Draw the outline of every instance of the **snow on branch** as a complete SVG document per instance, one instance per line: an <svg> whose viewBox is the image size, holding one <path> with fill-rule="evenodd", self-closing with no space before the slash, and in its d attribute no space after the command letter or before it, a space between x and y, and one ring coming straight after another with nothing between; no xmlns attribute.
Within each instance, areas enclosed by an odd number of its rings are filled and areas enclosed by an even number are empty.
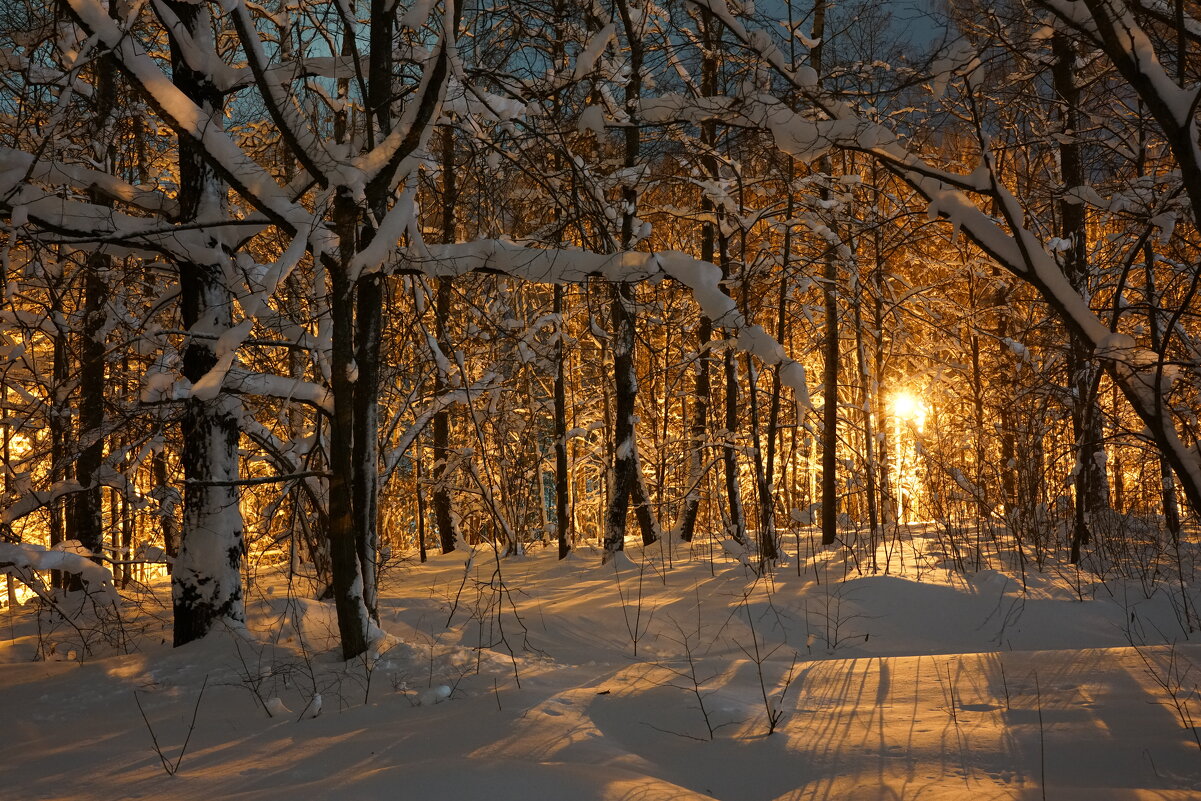
<svg viewBox="0 0 1201 801"><path fill-rule="evenodd" d="M488 375L482 380L467 388L450 391L431 400L416 416L414 420L399 437L395 446L384 455L383 484L387 484L399 466L406 453L421 432L437 413L454 405L469 403L472 398L494 390L496 386L493 375Z"/></svg>
<svg viewBox="0 0 1201 801"><path fill-rule="evenodd" d="M158 369L149 370L145 375L142 396L143 403L160 403L190 399L213 400L221 392L307 403L326 414L333 414L332 393L325 387L306 380L253 371L233 365L232 358L234 351L230 350L220 362L193 385L173 371ZM230 332L241 333L241 327L234 327Z"/></svg>
<svg viewBox="0 0 1201 801"><path fill-rule="evenodd" d="M12 172L0 173L0 210L8 212L13 227L31 223L44 231L61 238L62 242L82 249L154 257L165 255L182 259L206 258L212 247L194 231L177 229L174 225L152 218L134 217L100 205L65 198L45 191L31 184L15 184Z"/></svg>
<svg viewBox="0 0 1201 801"><path fill-rule="evenodd" d="M452 26L444 24L443 36L426 63L415 98L407 103L401 116L390 133L374 148L353 158L353 167L348 169L362 182L343 180L343 185L353 188L357 192L360 186L366 194L380 194L379 187L387 187L389 192L401 185L418 163L413 156L424 148L434 128L433 122L439 118L447 87L451 52L454 47L454 32Z"/></svg>
<svg viewBox="0 0 1201 801"><path fill-rule="evenodd" d="M368 61L367 56L340 55L338 56L307 56L264 66L262 75L274 84L285 85L313 77L332 79L367 70ZM248 88L254 85L260 79L251 68L231 68L237 76L229 85L230 90ZM237 18L235 9L235 23Z"/></svg>
<svg viewBox="0 0 1201 801"><path fill-rule="evenodd" d="M17 501L5 509L0 515L0 523L9 526L15 521L32 513L52 503L60 497L84 491L84 487L76 481L70 480L64 480L53 484L45 491L28 491Z"/></svg>
<svg viewBox="0 0 1201 801"><path fill-rule="evenodd" d="M0 574L11 574L43 598L50 593L36 572L55 570L79 576L90 594L99 594L106 602L115 603L118 599L111 571L94 561L86 555L65 550L49 549L39 545L26 543L0 543Z"/></svg>
<svg viewBox="0 0 1201 801"><path fill-rule="evenodd" d="M764 32L756 30L748 31L734 16L725 0L688 0L691 4L711 13L747 47L757 53L772 65L783 76L793 83L804 88L815 88L818 81L818 74L810 67L806 65L793 71L783 55Z"/></svg>
<svg viewBox="0 0 1201 801"><path fill-rule="evenodd" d="M1177 24L1176 14L1180 13L1183 24L1183 32L1195 42L1201 42L1201 22L1189 14L1192 9L1185 7L1176 8L1169 6L1167 0L1134 0L1134 4L1143 12L1154 18L1161 23L1172 25Z"/></svg>
<svg viewBox="0 0 1201 801"><path fill-rule="evenodd" d="M173 45L189 68L198 73L206 74L216 87L225 92L237 79L236 73L217 53L214 42L207 26L197 26L197 37L193 35L169 5L161 0L152 0L155 12L163 24L169 31Z"/></svg>
<svg viewBox="0 0 1201 801"><path fill-rule="evenodd" d="M255 372L239 368L232 368L224 384L225 390L232 393L299 401L309 404L328 414L333 414L333 401L331 392L326 388L315 383L300 379Z"/></svg>
<svg viewBox="0 0 1201 801"><path fill-rule="evenodd" d="M1068 0L1040 0L1060 20L1091 39L1094 45L1102 50L1129 85L1138 95L1160 127L1176 160L1191 201L1195 217L1201 220L1201 145L1198 141L1197 114L1201 98L1201 86L1184 87L1176 83L1160 62L1151 38L1142 28L1127 5L1103 0L1072 1Z"/></svg>
<svg viewBox="0 0 1201 801"><path fill-rule="evenodd" d="M895 139L895 135L885 127L851 114L846 114L834 119L815 119L812 113L799 113L775 96L764 93L751 97L709 96L689 96L673 92L641 101L639 116L648 123L665 124L684 122L696 124L719 119L724 125L761 129L771 133L778 148L803 162L815 161L835 146L863 149L876 147Z"/></svg>
<svg viewBox="0 0 1201 801"><path fill-rule="evenodd" d="M796 393L798 401L808 407L809 399L803 366L787 356L781 344L759 325L749 323L720 285L722 275L719 267L679 251L602 253L566 248L532 248L502 238L447 245L424 245L420 248L398 249L392 267L396 272L415 272L435 277L454 277L473 272L493 273L539 283L582 283L593 278L622 283L636 282L665 277L678 281L689 289L703 312L716 325L736 333L735 346L769 365L780 365L781 380Z"/></svg>
<svg viewBox="0 0 1201 801"><path fill-rule="evenodd" d="M259 90L268 111L283 139L304 167L324 184L329 182L326 177L333 167L333 161L322 142L316 139L303 118L294 107L288 86L290 76L286 72L274 71L268 66L266 56L247 9L242 3L231 10L234 25L247 57L253 77L253 83Z"/></svg>
<svg viewBox="0 0 1201 801"><path fill-rule="evenodd" d="M85 491L88 488L73 480L63 480L53 484L44 491L26 490L19 499L0 512L0 525L9 526L16 521L52 503L63 496ZM98 471L94 478L97 485L109 487L120 492L140 505L144 502L144 498L126 475L110 467Z"/></svg>
<svg viewBox="0 0 1201 801"><path fill-rule="evenodd" d="M324 473L307 470L305 456L315 445L316 435L311 434L294 440L284 441L243 409L239 417L239 427L246 436L261 447L278 472L274 480L295 481L301 486L311 499L315 508L325 514L326 504L326 494L323 484ZM291 477L279 478L286 475Z"/></svg>
<svg viewBox="0 0 1201 801"><path fill-rule="evenodd" d="M250 203L289 231L294 231L310 218L310 213L291 199L271 175L240 149L218 124L213 124L210 113L200 108L181 91L135 39L109 16L107 8L97 0L66 0L69 8L81 25L101 41L121 65L124 73L179 135L195 142L230 185Z"/></svg>
<svg viewBox="0 0 1201 801"><path fill-rule="evenodd" d="M0 310L0 321L12 327L24 329L31 331L35 330L51 336L57 335L59 330L51 316L43 312L14 308ZM4 357L11 361L20 357L11 349ZM32 400L32 396L25 399Z"/></svg>
<svg viewBox="0 0 1201 801"><path fill-rule="evenodd" d="M1201 487L1201 468L1194 453L1182 443L1177 430L1162 417L1162 405L1174 377L1174 371L1165 368L1161 358L1151 350L1138 346L1132 337L1115 333L1092 311L1087 302L1071 285L1059 264L1039 239L1020 223L1025 218L1019 201L999 180L995 180L992 193L1008 226L1006 231L990 216L986 214L961 191L948 188L932 178L910 174L902 177L930 201L932 212L944 217L966 232L977 245L1005 269L1029 282L1068 325L1075 328L1092 345L1095 357L1110 364L1128 400L1145 421L1156 423L1153 433L1179 471L1197 487Z"/></svg>
<svg viewBox="0 0 1201 801"><path fill-rule="evenodd" d="M1186 126L1189 118L1195 111L1199 89L1183 89L1167 74L1157 56L1152 41L1126 6L1111 2L1068 0L1041 0L1042 4L1062 20L1093 39L1146 101L1153 105L1152 112L1160 116L1154 106L1162 104L1177 126Z"/></svg>
<svg viewBox="0 0 1201 801"><path fill-rule="evenodd" d="M94 190L111 199L151 213L162 215L170 219L178 216L178 203L158 190L135 186L115 176L85 166L52 162L18 150L0 147L0 195L5 195L14 189L18 180L34 180L54 186L66 186L78 191Z"/></svg>

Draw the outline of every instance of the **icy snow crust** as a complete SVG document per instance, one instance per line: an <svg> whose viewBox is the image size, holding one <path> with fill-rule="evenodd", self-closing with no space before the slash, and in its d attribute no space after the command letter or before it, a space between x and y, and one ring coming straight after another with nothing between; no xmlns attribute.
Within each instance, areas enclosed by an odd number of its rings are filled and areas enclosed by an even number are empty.
<svg viewBox="0 0 1201 801"><path fill-rule="evenodd" d="M39 636L32 609L0 613L0 703L5 722L3 797L18 799L390 799L724 799L1039 799L1178 799L1196 799L1201 782L1201 753L1160 680L1181 687L1177 697L1198 718L1201 648L1182 640L1179 586L1093 580L1088 574L1027 572L1026 580L999 571L953 572L933 554L893 553L892 575L859 574L838 552L818 550L763 580L707 544L640 549L630 542L624 559L603 567L587 549L560 563L551 548L499 562L487 548L402 564L387 575L379 603L386 638L366 660L338 661L333 607L295 596L265 572L248 595L248 625L172 651L162 606L168 588L126 599L132 654L98 653L82 662L31 661ZM166 778L134 700L136 692L168 760L177 757L206 679L190 743L177 776ZM68 631L42 622L56 654L71 654ZM775 734L767 735L769 709L782 715Z"/></svg>

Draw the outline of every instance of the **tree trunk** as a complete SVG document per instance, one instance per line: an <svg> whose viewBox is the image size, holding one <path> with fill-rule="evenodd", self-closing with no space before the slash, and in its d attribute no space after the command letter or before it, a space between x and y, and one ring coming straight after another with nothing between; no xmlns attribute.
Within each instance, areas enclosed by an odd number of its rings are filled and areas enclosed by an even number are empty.
<svg viewBox="0 0 1201 801"><path fill-rule="evenodd" d="M748 353L746 360L748 380L753 449L753 461L759 504L758 542L760 571L766 570L779 559L779 549L775 529L775 515L773 491L769 470L764 463L764 452L763 443L765 438L770 442L774 437L774 429L769 423L767 435L763 434L759 421L757 373L752 356ZM769 454L773 451L769 445L768 450Z"/></svg>
<svg viewBox="0 0 1201 801"><path fill-rule="evenodd" d="M433 475L433 502L442 553L452 552L461 536L458 527L453 494L449 485L447 468L450 452L450 409L442 409L432 419L434 468ZM452 244L456 238L456 213L458 194L455 155L454 128L447 124L443 127L442 152L442 242ZM437 284L435 307L435 325L437 348L442 352L434 378L434 392L436 397L449 391L450 382L441 365L448 364L453 357L449 334L449 318L452 295L452 278L440 278Z"/></svg>
<svg viewBox="0 0 1201 801"><path fill-rule="evenodd" d="M382 332L383 276L377 272L358 278L356 296L355 364L358 378L354 383L353 441L353 509L355 540L363 591L363 602L369 615L377 621L377 556L379 548L378 515L379 462L378 447L378 423L379 357Z"/></svg>
<svg viewBox="0 0 1201 801"><path fill-rule="evenodd" d="M633 287L627 283L615 283L611 285L610 302L612 321L615 382L615 414L612 465L612 485L608 508L605 542L605 559L624 548L626 518L632 496L635 503L636 516L641 527L644 546L656 541L658 534L639 466L635 430L637 383L635 368L635 303ZM634 246L636 235L634 228L639 194L633 183L633 168L638 165L641 143L639 126L630 124L625 130L623 166L626 170L625 185L622 190L623 210L620 247L625 251ZM643 49L639 31L633 20L627 3L621 2L618 7L630 52L630 76L625 88L625 102L630 113L634 114L641 95Z"/></svg>
<svg viewBox="0 0 1201 801"><path fill-rule="evenodd" d="M174 562L179 552L179 534L176 524L174 511L178 500L178 492L169 484L167 459L161 448L153 453L151 466L155 487L153 494L159 502L160 529L163 540L164 551L167 558L167 571L172 572Z"/></svg>
<svg viewBox="0 0 1201 801"><path fill-rule="evenodd" d="M747 541L745 513L742 500L735 438L739 423L739 394L736 357L733 350L728 348L724 353L723 362L725 385L725 408L723 457L724 475L730 521L729 533L736 542L745 545ZM723 275L726 271L729 262L723 258Z"/></svg>
<svg viewBox="0 0 1201 801"><path fill-rule="evenodd" d="M1093 516L1108 507L1108 485L1104 467L1104 449L1096 394L1100 370L1092 356L1092 348L1080 332L1071 331L1068 357L1069 395L1077 457L1075 472L1075 516L1071 542L1072 562L1079 560L1081 546L1091 540L1090 525ZM1053 65L1052 74L1061 109L1062 130L1059 139L1059 157L1062 183L1059 204L1061 238L1069 242L1062 268L1073 289L1086 299L1090 297L1087 234L1085 204L1065 197L1068 191L1084 184L1084 169L1080 145L1075 138L1079 135L1079 92L1075 77L1076 50L1065 34L1057 33L1052 38Z"/></svg>
<svg viewBox="0 0 1201 801"><path fill-rule="evenodd" d="M780 543L775 531L775 506L776 484L775 477L783 388L778 366L773 372L766 435L766 451L763 470L763 492L761 496L761 527L771 531L770 551L772 559L778 559L780 554ZM793 243L792 224L788 223L784 228L781 247L780 282L777 295L775 337L782 347L786 345L788 329L787 304L791 287L791 255ZM792 182L795 176L795 161L788 155L785 178L788 182L785 211L785 219L791 221L795 214L795 203ZM767 559L768 550L764 545L761 536L760 559ZM802 421L798 418L794 425L799 426Z"/></svg>
<svg viewBox="0 0 1201 801"><path fill-rule="evenodd" d="M554 349L555 372L553 392L553 432L555 459L555 493L556 527L559 559L565 558L570 550L570 522L569 469L567 447L566 400L566 370L563 338L565 334L564 288L556 283L553 289L553 311L556 321L556 337Z"/></svg>
<svg viewBox="0 0 1201 801"><path fill-rule="evenodd" d="M690 450L688 482L678 528L680 539L688 543L693 539L701 498L701 489L707 470L705 453L708 440L708 416L712 401L709 348L713 332L712 321L702 313L696 330L697 351L692 402L692 419L690 427ZM703 96L715 96L717 89L717 66L719 30L709 9L701 9L702 62L701 91ZM715 254L716 231L713 217L716 211L712 199L702 191L700 259L713 263ZM714 150L716 146L716 123L711 119L701 123L701 145L706 150L701 159L706 175L715 179L718 167Z"/></svg>
<svg viewBox="0 0 1201 801"><path fill-rule="evenodd" d="M330 284L332 420L330 430L330 466L329 531L332 586L343 656L347 661L367 651L372 618L376 616L376 562L378 550L378 407L380 342L382 337L384 276L375 270L353 275L355 255L372 242L376 223L388 210L392 193L387 176L378 176L367 184L364 194L365 208L360 205L351 186L337 186L332 213L333 228L339 242L338 257L327 261ZM367 119L362 133L367 148L390 133L395 6L387 0L372 0L368 25L370 44L366 90ZM342 112L335 121L335 138L344 144L352 141L349 118ZM354 30L343 30L343 54L354 54ZM338 83L339 96L349 96L349 80ZM422 126L429 120L419 119L413 125ZM431 113L423 102L422 113Z"/></svg>
<svg viewBox="0 0 1201 801"><path fill-rule="evenodd" d="M838 539L838 526L839 506L837 475L839 400L838 396L840 352L838 309L838 266L832 252L828 251L824 261L823 288L825 319L823 398L821 514L823 546L833 544Z"/></svg>
<svg viewBox="0 0 1201 801"><path fill-rule="evenodd" d="M101 487L96 481L96 475L101 466L104 450L104 436L105 344L102 337L106 319L105 308L111 256L97 253L90 255L85 263L83 317L79 351L79 437L80 451L76 463L77 479L83 489L74 498L74 535L85 548L99 555L103 538L101 507Z"/></svg>
<svg viewBox="0 0 1201 801"><path fill-rule="evenodd" d="M84 264L82 323L79 341L79 454L76 464L77 479L82 488L73 501L74 535L83 546L99 556L103 539L101 504L101 488L95 479L102 462L104 450L105 343L103 337L106 318L107 286L112 255L97 252L89 255ZM95 118L92 127L94 141L104 144L106 165L111 169L115 160L111 120L115 104L115 66L110 56L96 59L96 74L93 98ZM111 207L113 202L102 193L92 189L88 200L99 207Z"/></svg>
<svg viewBox="0 0 1201 801"><path fill-rule="evenodd" d="M866 496L869 528L870 554L869 560L873 571L877 569L876 551L880 536L877 480L878 470L875 439L876 435L872 411L875 401L875 383L868 367L861 309L862 284L856 279L854 289L858 294L853 303L853 318L855 330L856 357L861 390L860 397L860 411L863 429L866 484Z"/></svg>
<svg viewBox="0 0 1201 801"><path fill-rule="evenodd" d="M679 537L686 542L692 541L700 507L701 489L707 470L705 451L708 440L708 413L711 402L710 362L709 347L712 336L712 324L708 317L702 314L696 331L697 339L697 351L692 402L692 419L690 429L690 450L688 482L679 528ZM712 261L712 252L706 257L702 246L702 260Z"/></svg>
<svg viewBox="0 0 1201 801"><path fill-rule="evenodd" d="M52 347L52 358L48 408L50 440L50 480L52 485L69 479L72 461L68 455L71 433L71 418L68 395L71 365L69 360L68 333L64 326L56 321ZM52 547L72 537L67 519L68 505L63 498L55 497L49 505L49 534ZM83 585L78 575L52 570L51 577L52 586L74 591L82 589ZM52 307L58 309L66 308L61 299L65 282L62 274L50 278L50 296ZM103 552L101 547L93 551L98 555Z"/></svg>
<svg viewBox="0 0 1201 801"><path fill-rule="evenodd" d="M205 636L219 620L240 624L244 617L240 568L244 546L238 487L238 408L235 399L220 393L212 400L189 397L184 403L181 427L183 446L181 457L185 481L181 545L172 578L176 647ZM216 338L232 327L232 299L219 263L180 262L179 266L181 318L190 335L182 356L183 377L195 384L217 364ZM179 143L180 190L178 196L182 221L224 218L226 189L194 141L181 137ZM175 86L209 116L209 124L220 128L224 114L224 96L205 73L192 70L174 38L171 42L172 75ZM206 8L178 0L165 0L165 5L177 16L188 35L199 36L209 23ZM210 242L215 251L225 246L214 234Z"/></svg>
<svg viewBox="0 0 1201 801"><path fill-rule="evenodd" d="M362 478L363 470L356 467L356 460L362 458L355 448L356 372L354 334L354 286L349 276L350 265L356 250L360 210L349 190L341 188L334 202L334 225L340 244L339 263L330 266L331 364L331 386L333 398L333 412L330 430L330 466L329 531L334 600L344 660L366 652L370 613L366 607L365 589L359 555L359 540L354 507L357 493L355 488L356 478Z"/></svg>
<svg viewBox="0 0 1201 801"><path fill-rule="evenodd" d="M606 525L605 544L606 556L623 549L629 500L637 469L636 461L634 421L637 385L634 369L634 320L632 288L629 284L615 283L610 285L610 304L612 312L612 342L615 379L612 477Z"/></svg>
<svg viewBox="0 0 1201 801"><path fill-rule="evenodd" d="M825 315L823 402L821 510L822 545L830 545L837 541L839 508L837 464L838 452L838 394L840 351L838 309L838 291L839 273L833 245L827 245L824 262L822 291ZM826 0L816 0L814 7L813 38L820 43L811 50L811 66L820 80L823 71L824 37L826 10ZM823 156L818 163L818 172L829 175L831 167L828 156ZM829 200L829 190L824 188L819 192L822 200Z"/></svg>

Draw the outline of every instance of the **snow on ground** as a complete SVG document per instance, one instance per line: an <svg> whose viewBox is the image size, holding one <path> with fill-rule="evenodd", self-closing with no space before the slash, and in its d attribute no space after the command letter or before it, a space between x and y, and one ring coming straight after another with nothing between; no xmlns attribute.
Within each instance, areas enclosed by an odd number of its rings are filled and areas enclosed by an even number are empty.
<svg viewBox="0 0 1201 801"><path fill-rule="evenodd" d="M122 799L449 799L611 801L867 799L1201 799L1201 647L1186 638L1185 602L1197 605L1196 590L1163 581L1097 581L1066 568L1055 573L955 572L935 560L910 560L901 575L858 573L840 552L820 551L760 579L718 549L677 545L669 553L658 545L602 567L597 553L583 550L560 564L551 548L500 562L481 548L466 571L463 552L395 566L385 576L380 622L393 639L377 654L345 664L336 659L332 610L260 575L250 593L249 628L172 650L165 583L125 598L121 625L80 620L91 654L69 626L28 609L0 611L0 799Z"/></svg>

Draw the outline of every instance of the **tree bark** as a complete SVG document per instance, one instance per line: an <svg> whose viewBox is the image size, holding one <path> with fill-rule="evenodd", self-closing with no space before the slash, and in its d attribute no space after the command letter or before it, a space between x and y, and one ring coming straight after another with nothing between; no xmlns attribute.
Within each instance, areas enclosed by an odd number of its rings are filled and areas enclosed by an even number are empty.
<svg viewBox="0 0 1201 801"><path fill-rule="evenodd" d="M702 312L696 329L697 347L690 431L690 448L688 481L678 530L682 541L689 542L693 539L700 506L701 490L707 471L705 452L708 441L708 416L712 401L709 349L713 334L712 321ZM700 33L702 44L701 89L703 96L715 96L717 91L717 80L719 28L715 23L712 12L703 8L700 12ZM715 254L716 230L714 217L716 210L711 198L702 191L700 259L713 263ZM701 160L706 175L715 178L719 166L715 155L716 141L716 123L712 119L701 122L700 137L704 151Z"/></svg>
<svg viewBox="0 0 1201 801"><path fill-rule="evenodd" d="M334 600L344 660L366 652L369 620L359 554L359 540L354 507L357 493L355 488L356 478L362 478L363 470L356 468L355 429L357 367L355 361L354 285L349 276L350 265L357 248L360 209L348 190L342 187L334 201L334 225L339 241L339 261L329 269L330 284L331 350L330 360L333 413L330 428L329 538Z"/></svg>
<svg viewBox="0 0 1201 801"><path fill-rule="evenodd" d="M377 621L377 556L379 549L378 514L379 467L378 432L379 359L383 320L383 276L376 271L357 280L355 323L355 363L358 379L354 382L353 441L353 511L356 547L363 588L363 602L369 615Z"/></svg>
<svg viewBox="0 0 1201 801"><path fill-rule="evenodd" d="M82 323L79 340L79 402L78 406L80 451L76 464L76 476L83 490L75 496L73 515L75 536L85 548L99 555L103 539L101 504L101 488L96 481L96 475L101 466L104 450L105 343L103 339L106 318L107 284L113 256L98 251L88 255L84 265ZM111 169L115 159L111 118L115 107L116 69L111 57L96 59L96 74L93 97L95 119L92 125L93 139L105 146L104 160ZM101 207L112 207L112 201L102 193L93 189L89 194L90 202Z"/></svg>
<svg viewBox="0 0 1201 801"><path fill-rule="evenodd" d="M69 399L70 366L67 330L60 316L56 322L52 345L52 357L48 407L50 442L50 480L52 485L67 480L70 475L72 460L68 457L72 428ZM70 507L65 498L54 498L49 505L49 535L52 548L70 538L73 526L68 524L68 511ZM51 577L52 586L74 591L82 589L82 583L77 575L52 570ZM51 305L58 310L65 307L62 298L65 282L63 274L48 276ZM97 548L95 553L100 554L103 549Z"/></svg>
<svg viewBox="0 0 1201 801"><path fill-rule="evenodd" d="M79 436L80 450L76 465L76 477L83 489L74 497L74 535L84 547L98 555L103 541L101 506L101 488L95 478L101 466L104 450L105 345L103 338L106 318L105 307L111 257L106 254L90 254L85 264L83 318L79 351Z"/></svg>
<svg viewBox="0 0 1201 801"><path fill-rule="evenodd" d="M564 288L556 283L553 289L553 312L556 321L555 326L556 337L554 351L555 373L553 391L553 431L555 462L555 493L556 529L559 559L566 558L571 548L569 539L570 531L569 469L567 447L566 401L566 368L564 348L565 327Z"/></svg>
<svg viewBox="0 0 1201 801"><path fill-rule="evenodd" d="M433 473L433 503L442 553L452 552L461 536L458 528L453 494L449 486L447 468L450 452L450 414L448 409L442 409L432 419L434 468ZM434 376L434 392L437 397L450 390L450 382L441 365L449 362L453 357L449 334L449 319L452 296L452 278L440 278L437 283L435 303L435 324L436 346L442 354ZM442 239L445 244L452 244L456 238L456 212L458 193L456 170L453 127L449 125L443 127L442 156L443 193L442 198Z"/></svg>
<svg viewBox="0 0 1201 801"><path fill-rule="evenodd" d="M612 474L605 539L606 558L612 553L623 550L629 501L637 470L635 446L634 418L637 389L637 381L634 369L634 320L632 288L629 284L613 283L610 287L610 305L612 316L612 340L614 372L614 416Z"/></svg>
<svg viewBox="0 0 1201 801"><path fill-rule="evenodd" d="M1100 370L1092 356L1092 348L1079 331L1071 331L1068 354L1069 398L1076 447L1074 524L1071 540L1071 557L1074 564L1079 560L1081 547L1091 540L1090 525L1094 515L1108 507L1108 484L1105 471L1100 414L1096 398ZM1062 187L1058 205L1060 218L1060 237L1070 243L1064 255L1063 270L1073 289L1086 299L1091 296L1085 204L1066 196L1069 191L1084 184L1084 168L1080 145L1078 141L1080 120L1079 104L1080 92L1076 84L1075 48L1065 34L1057 33L1052 38L1052 76L1059 102L1062 130L1059 139L1059 156Z"/></svg>
<svg viewBox="0 0 1201 801"><path fill-rule="evenodd" d="M240 567L244 549L243 528L237 485L239 428L236 400L220 392L212 401L191 397L185 401L181 424L183 470L185 481L181 546L172 576L176 647L202 637L223 619L240 624L244 617ZM232 327L232 299L219 263L179 262L181 318L190 335L182 356L182 375L194 385L217 364L216 338ZM179 137L180 189L178 199L182 221L220 219L225 215L226 189L194 140ZM171 42L172 77L176 87L208 115L211 125L220 127L224 113L224 96L207 74L191 68L173 36ZM165 5L177 16L188 36L207 36L208 17L206 8L178 0L165 0ZM215 251L225 247L215 234L209 239Z"/></svg>
<svg viewBox="0 0 1201 801"><path fill-rule="evenodd" d="M605 559L624 548L626 522L631 496L634 500L636 516L641 528L644 546L651 544L659 537L640 470L635 432L636 402L638 387L635 369L635 331L636 315L633 285L619 282L610 285L610 303L613 333L613 352L615 379L615 416L613 440L612 475L605 540ZM640 130L636 124L625 128L623 165L627 171L622 196L624 207L619 245L622 250L628 250L635 245L635 224L639 194L633 183L633 168L637 166L641 147ZM630 75L624 91L627 110L633 115L641 96L643 51L640 34L626 2L620 2L618 7L630 52Z"/></svg>
<svg viewBox="0 0 1201 801"><path fill-rule="evenodd" d="M821 507L822 545L831 545L837 541L839 509L837 466L838 462L839 376L840 352L838 309L839 270L833 246L827 245L824 261L822 293L825 317L825 330L823 350L823 403ZM817 0L814 7L813 38L820 43L811 50L811 65L820 80L824 66L823 62L826 9L826 0ZM831 161L824 155L818 162L819 172L829 175ZM821 200L828 200L829 192L824 188L820 191Z"/></svg>

